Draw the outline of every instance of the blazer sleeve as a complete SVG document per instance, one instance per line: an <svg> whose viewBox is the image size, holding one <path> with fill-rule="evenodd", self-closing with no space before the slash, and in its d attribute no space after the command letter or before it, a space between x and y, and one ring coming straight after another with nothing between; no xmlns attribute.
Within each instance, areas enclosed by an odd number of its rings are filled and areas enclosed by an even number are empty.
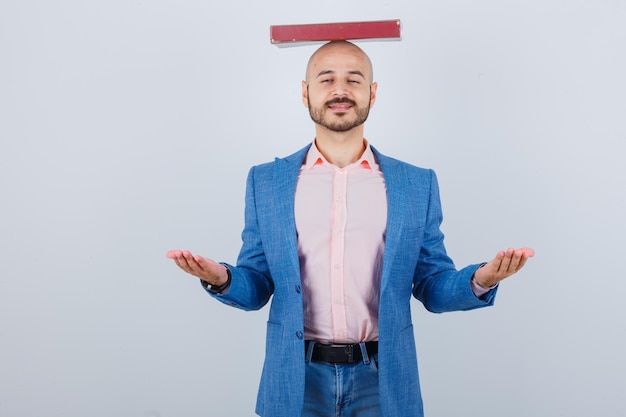
<svg viewBox="0 0 626 417"><path fill-rule="evenodd" d="M258 167L254 167L250 169L247 179L245 203L245 222L242 234L242 246L238 257L236 266L228 265L231 270L232 276L231 285L224 294L215 294L208 292L211 296L228 305L245 310L257 310L263 307L269 300L274 290L274 285L270 274L259 227L257 213L256 185L257 178L256 171Z"/></svg>
<svg viewBox="0 0 626 417"><path fill-rule="evenodd" d="M430 174L430 189L422 243L419 257L414 276L413 295L422 302L427 310L438 313L450 311L469 310L487 306L493 304L497 289L492 290L481 298L477 297L471 289L470 281L479 264L470 265L460 270L456 269L452 260L447 254L444 244L444 235L440 228L443 218L437 177L433 170L427 170Z"/></svg>

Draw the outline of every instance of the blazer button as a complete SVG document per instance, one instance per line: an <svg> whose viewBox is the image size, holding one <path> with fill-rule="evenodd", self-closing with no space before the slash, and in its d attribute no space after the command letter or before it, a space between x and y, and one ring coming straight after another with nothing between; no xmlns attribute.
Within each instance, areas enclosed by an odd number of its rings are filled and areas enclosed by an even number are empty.
<svg viewBox="0 0 626 417"><path fill-rule="evenodd" d="M297 331L296 334L297 338L299 339L303 339L303 333L301 331Z"/></svg>
<svg viewBox="0 0 626 417"><path fill-rule="evenodd" d="M295 285L295 290L299 295L301 292L301 286L299 285Z"/></svg>

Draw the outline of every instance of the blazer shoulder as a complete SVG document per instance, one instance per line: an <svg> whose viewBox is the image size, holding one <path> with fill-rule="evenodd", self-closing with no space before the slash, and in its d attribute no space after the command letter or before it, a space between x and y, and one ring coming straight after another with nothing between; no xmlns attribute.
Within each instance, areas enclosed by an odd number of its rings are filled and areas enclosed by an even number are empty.
<svg viewBox="0 0 626 417"><path fill-rule="evenodd" d="M415 176L423 178L435 176L435 171L431 168L421 167L399 159L385 155L381 153L372 147L375 156L380 165L383 172L387 171L400 169L405 171L410 176Z"/></svg>
<svg viewBox="0 0 626 417"><path fill-rule="evenodd" d="M293 153L285 157L276 157L273 161L269 161L255 165L250 169L259 173L263 173L271 171L275 168L277 164L288 163L295 163L301 165L303 160L311 145L312 144L308 144L308 145Z"/></svg>

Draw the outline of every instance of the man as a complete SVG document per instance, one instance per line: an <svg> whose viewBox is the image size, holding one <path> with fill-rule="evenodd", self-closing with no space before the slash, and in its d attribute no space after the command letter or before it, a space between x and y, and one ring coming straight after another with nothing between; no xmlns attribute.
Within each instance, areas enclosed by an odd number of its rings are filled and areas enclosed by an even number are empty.
<svg viewBox="0 0 626 417"><path fill-rule="evenodd" d="M365 120L376 98L377 85L373 80L372 64L366 54L353 43L337 41L323 45L311 56L302 86L302 99L316 125L314 142L291 156L252 168L248 177L243 242L236 266L223 264L176 249L166 254L183 270L199 278L209 293L221 302L246 310L260 309L273 297L269 314L266 353L256 410L260 416L281 417L308 416L415 417L423 415L410 306L411 294L433 312L473 309L493 304L497 283L518 271L534 253L530 248L501 251L488 263L472 265L458 271L446 253L440 228L442 217L437 181L433 171L419 168L382 155L363 138Z"/></svg>

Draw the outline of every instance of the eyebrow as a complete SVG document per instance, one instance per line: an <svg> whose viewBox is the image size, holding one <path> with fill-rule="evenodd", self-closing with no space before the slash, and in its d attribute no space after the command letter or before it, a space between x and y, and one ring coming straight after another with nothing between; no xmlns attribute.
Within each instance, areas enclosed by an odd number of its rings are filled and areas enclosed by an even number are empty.
<svg viewBox="0 0 626 417"><path fill-rule="evenodd" d="M316 78L320 77L321 76L331 74L335 74L335 71L333 70L324 70L317 74ZM358 75L365 79L365 77L363 73L361 71L357 70L352 70L348 71L348 74L353 75Z"/></svg>

